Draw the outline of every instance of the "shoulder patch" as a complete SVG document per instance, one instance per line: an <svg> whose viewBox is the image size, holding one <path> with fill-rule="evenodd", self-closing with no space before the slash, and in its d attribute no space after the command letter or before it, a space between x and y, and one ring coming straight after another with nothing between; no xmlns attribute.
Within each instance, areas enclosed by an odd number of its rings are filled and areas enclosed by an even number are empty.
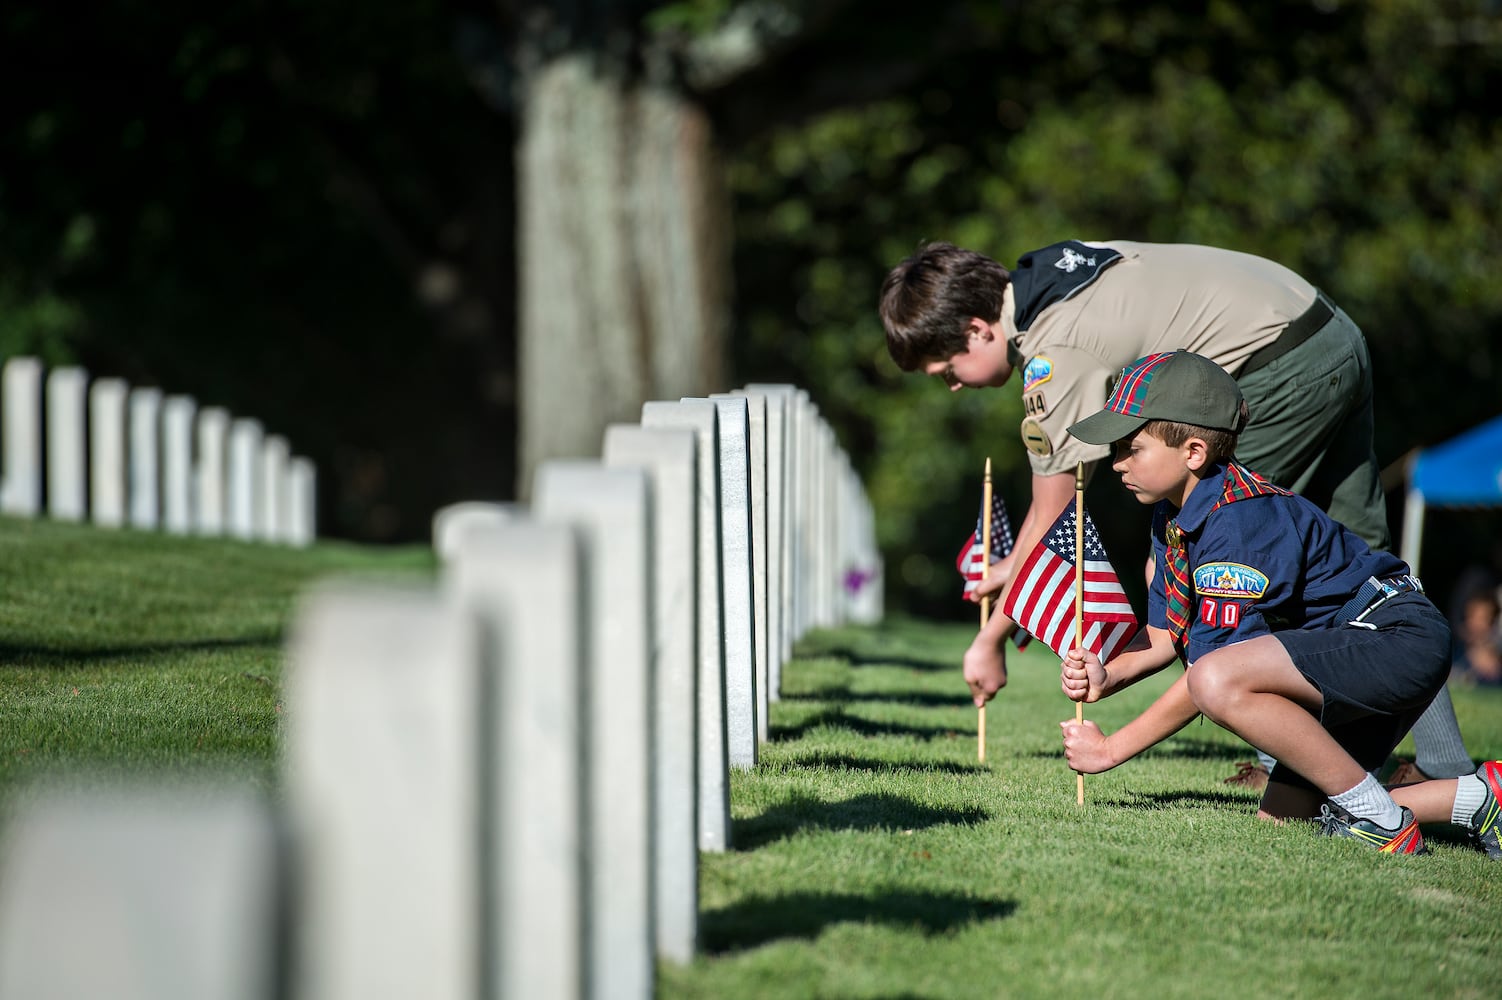
<svg viewBox="0 0 1502 1000"><path fill-rule="evenodd" d="M1270 583L1267 575L1256 569L1242 564L1225 562L1215 562L1198 566L1194 572L1194 588L1200 595L1248 599L1262 597Z"/></svg>
<svg viewBox="0 0 1502 1000"><path fill-rule="evenodd" d="M1023 396L1023 404L1026 415L1030 417L1037 417L1043 415L1047 408L1043 392L1038 392Z"/></svg>
<svg viewBox="0 0 1502 1000"><path fill-rule="evenodd" d="M1036 419L1029 417L1022 422L1020 430L1023 442L1028 451L1040 457L1046 457L1053 453L1052 444L1047 434Z"/></svg>
<svg viewBox="0 0 1502 1000"><path fill-rule="evenodd" d="M1023 371L1023 380L1022 391L1025 393L1047 381L1051 378L1053 365L1052 360L1044 356L1038 356L1028 361Z"/></svg>

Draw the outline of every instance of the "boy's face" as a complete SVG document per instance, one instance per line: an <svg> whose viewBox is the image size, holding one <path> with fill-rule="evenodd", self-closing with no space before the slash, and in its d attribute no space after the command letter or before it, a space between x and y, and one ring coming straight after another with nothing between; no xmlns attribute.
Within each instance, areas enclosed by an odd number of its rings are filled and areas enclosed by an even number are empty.
<svg viewBox="0 0 1502 1000"><path fill-rule="evenodd" d="M1112 469L1121 475L1123 484L1142 504L1150 504L1166 499L1181 508L1194 480L1191 471L1192 443L1200 439L1192 438L1180 447L1172 447L1144 429L1140 429L1130 437L1116 442Z"/></svg>
<svg viewBox="0 0 1502 1000"><path fill-rule="evenodd" d="M925 374L941 378L952 391L958 391L962 388L1000 387L1006 383L1012 372L1004 339L981 320L973 319L968 333L966 349L947 358L932 358L923 363L922 370Z"/></svg>

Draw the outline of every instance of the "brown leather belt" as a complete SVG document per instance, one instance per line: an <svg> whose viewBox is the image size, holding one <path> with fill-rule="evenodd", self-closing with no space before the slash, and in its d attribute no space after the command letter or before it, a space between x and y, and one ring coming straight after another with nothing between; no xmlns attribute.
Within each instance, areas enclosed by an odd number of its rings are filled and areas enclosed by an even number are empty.
<svg viewBox="0 0 1502 1000"><path fill-rule="evenodd" d="M1237 377L1243 377L1267 365L1286 354L1306 341L1328 323L1335 313L1333 305L1323 292L1317 292L1316 300L1305 312L1288 323L1275 340L1254 352L1239 370Z"/></svg>

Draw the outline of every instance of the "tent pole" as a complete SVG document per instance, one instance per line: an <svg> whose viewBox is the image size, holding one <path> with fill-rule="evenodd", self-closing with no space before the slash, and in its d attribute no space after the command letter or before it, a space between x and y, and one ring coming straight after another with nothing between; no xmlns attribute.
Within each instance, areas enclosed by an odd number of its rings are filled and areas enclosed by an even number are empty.
<svg viewBox="0 0 1502 1000"><path fill-rule="evenodd" d="M1419 575L1419 559L1422 541L1423 525L1426 504L1422 492L1411 487L1405 493L1401 550L1401 557L1408 566L1413 575Z"/></svg>

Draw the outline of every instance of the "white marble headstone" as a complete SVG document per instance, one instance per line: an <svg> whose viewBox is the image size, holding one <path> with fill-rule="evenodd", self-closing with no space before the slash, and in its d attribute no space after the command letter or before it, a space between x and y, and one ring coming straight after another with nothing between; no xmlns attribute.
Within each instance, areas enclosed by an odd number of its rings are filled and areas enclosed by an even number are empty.
<svg viewBox="0 0 1502 1000"><path fill-rule="evenodd" d="M161 508L160 497L160 453L162 394L158 388L144 387L132 390L129 399L129 426L128 513L130 526L142 530L152 530L159 526Z"/></svg>
<svg viewBox="0 0 1502 1000"><path fill-rule="evenodd" d="M3 401L3 487L0 491L0 511L10 515L34 517L40 514L42 505L42 364L37 358L16 357L5 362L0 390Z"/></svg>
<svg viewBox="0 0 1502 1000"><path fill-rule="evenodd" d="M651 478L653 615L650 649L654 680L654 854L657 955L680 964L691 962L697 947L698 873L697 845L696 720L697 705L695 544L698 488L695 435L691 430L614 424L606 428L602 455L606 465L646 469Z"/></svg>
<svg viewBox="0 0 1502 1000"><path fill-rule="evenodd" d="M285 541L294 547L307 547L315 542L317 531L317 510L316 467L310 459L296 455L290 462L288 474L288 514Z"/></svg>
<svg viewBox="0 0 1502 1000"><path fill-rule="evenodd" d="M461 606L425 589L359 587L328 584L304 597L292 631L287 679L286 795L299 848L300 889L298 995L328 1000L364 1000L374 996L461 997L478 995L482 962L490 943L482 940L479 917L483 913L482 808L483 669L477 623Z"/></svg>
<svg viewBox="0 0 1502 1000"><path fill-rule="evenodd" d="M584 660L583 702L587 729L584 760L586 852L586 987L592 997L651 998L654 988L654 932L652 858L652 731L654 680L648 655L651 622L650 497L646 470L632 467L608 467L598 461L556 460L540 464L533 479L533 511L542 522L574 526L584 543L585 582L584 616L591 624Z"/></svg>
<svg viewBox="0 0 1502 1000"><path fill-rule="evenodd" d="M726 721L728 757L731 767L749 769L757 764L758 740L752 550L750 499L749 404L744 397L713 399L719 415L719 468L720 482L723 622L726 689Z"/></svg>
<svg viewBox="0 0 1502 1000"><path fill-rule="evenodd" d="M465 501L451 504L439 509L433 516L431 532L433 549L440 565L452 561L465 544L465 536L474 528L486 525L503 524L525 514L525 509L517 504L487 501Z"/></svg>
<svg viewBox="0 0 1502 1000"><path fill-rule="evenodd" d="M173 395L165 398L162 409L162 506L163 528L170 533L184 536L194 530L193 433L197 404L191 396Z"/></svg>
<svg viewBox="0 0 1502 1000"><path fill-rule="evenodd" d="M86 494L85 490L87 445L86 404L87 373L82 368L68 367L53 370L46 380L47 504L49 516L60 521L82 521L86 514Z"/></svg>
<svg viewBox="0 0 1502 1000"><path fill-rule="evenodd" d="M581 554L575 528L520 518L476 526L443 569L444 591L478 615L483 625L490 687L482 705L486 719L488 825L491 866L484 883L494 924L484 949L493 994L503 998L544 997L571 1000L584 995L585 866L583 759L585 715L581 661L593 625L583 614Z"/></svg>
<svg viewBox="0 0 1502 1000"><path fill-rule="evenodd" d="M116 378L99 378L89 388L89 469L90 519L96 526L113 528L124 526L127 510L127 481L126 452L127 430L126 407L129 389L123 380Z"/></svg>
<svg viewBox="0 0 1502 1000"><path fill-rule="evenodd" d="M269 805L252 792L234 788L196 788L176 782L169 788L144 785L50 791L29 802L10 820L0 865L0 998L109 998L113 1000L264 1000L277 995L280 953L278 926L284 889L277 834Z"/></svg>
<svg viewBox="0 0 1502 1000"><path fill-rule="evenodd" d="M258 458L259 472L257 487L259 498L255 513L255 538L269 542L281 541L285 537L290 504L290 487L289 480L290 448L287 439L281 435L271 434L264 438Z"/></svg>
<svg viewBox="0 0 1502 1000"><path fill-rule="evenodd" d="M724 655L722 619L718 421L717 405L707 400L649 401L643 405L641 424L649 428L684 428L695 432L698 488L696 553L698 640L698 834L700 850L719 852L731 847Z"/></svg>
<svg viewBox="0 0 1502 1000"><path fill-rule="evenodd" d="M782 665L791 655L790 619L792 590L789 578L791 558L787 518L790 447L788 441L788 429L791 420L790 409L794 387L782 384L751 383L744 389L748 393L759 393L765 397L767 408L767 514L769 667L768 701L776 701L780 698Z"/></svg>
<svg viewBox="0 0 1502 1000"><path fill-rule="evenodd" d="M197 458L195 468L195 491L194 514L196 532L203 535L217 536L225 533L227 524L226 471L230 416L227 410L219 407L206 407L197 413Z"/></svg>
<svg viewBox="0 0 1502 1000"><path fill-rule="evenodd" d="M231 421L229 433L229 459L227 473L227 493L228 533L233 537L244 540L256 538L257 514L260 499L260 455L264 432L261 422L253 418L239 418Z"/></svg>

